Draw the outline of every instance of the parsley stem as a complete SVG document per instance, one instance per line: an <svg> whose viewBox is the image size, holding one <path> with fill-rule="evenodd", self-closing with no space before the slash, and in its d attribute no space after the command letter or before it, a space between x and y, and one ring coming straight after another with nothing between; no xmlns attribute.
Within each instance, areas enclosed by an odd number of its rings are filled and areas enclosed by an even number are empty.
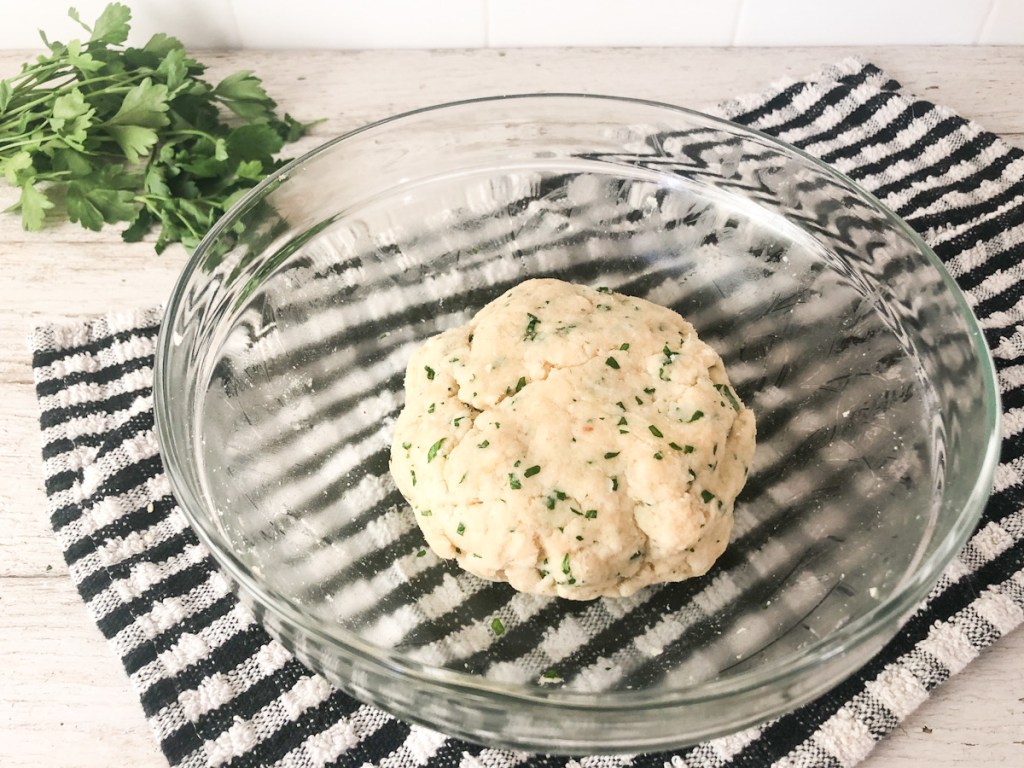
<svg viewBox="0 0 1024 768"><path fill-rule="evenodd" d="M41 97L22 105L15 109L9 109L3 113L4 120L0 122L0 130L6 129L9 125L14 125L19 121L11 119L38 106L45 104L58 95L62 95L59 90L54 90Z"/></svg>
<svg viewBox="0 0 1024 768"><path fill-rule="evenodd" d="M62 68L58 65L52 65L48 67L43 67L39 65L29 68L22 72L20 77L14 78L10 81L13 91L24 90L30 83L37 84L53 79ZM69 69L62 74L72 74L73 70Z"/></svg>
<svg viewBox="0 0 1024 768"><path fill-rule="evenodd" d="M110 80L122 83L132 83L128 85L89 90L89 96L123 93L127 93L146 77L151 77L151 74L142 73L133 75L123 73L116 75L97 76L83 80L79 80L74 76L73 71L66 74L71 78L50 89L29 91L32 93L43 94L35 99L19 106L15 109L9 109L3 113L3 120L0 120L0 131L4 130L11 125L16 125L17 120L11 120L24 112L45 104L76 89L82 90L82 86Z"/></svg>
<svg viewBox="0 0 1024 768"><path fill-rule="evenodd" d="M197 237L201 237L201 234L192 225L188 218L181 212L177 210L174 210L174 214L177 219L181 221L193 236Z"/></svg>
<svg viewBox="0 0 1024 768"><path fill-rule="evenodd" d="M216 137L207 132L196 129L178 129L167 133L168 137L187 136L196 136L208 139L211 143L216 143Z"/></svg>
<svg viewBox="0 0 1024 768"><path fill-rule="evenodd" d="M18 141L0 141L0 155L10 149L17 149L18 147L35 144L38 144L38 139L32 138L30 138Z"/></svg>

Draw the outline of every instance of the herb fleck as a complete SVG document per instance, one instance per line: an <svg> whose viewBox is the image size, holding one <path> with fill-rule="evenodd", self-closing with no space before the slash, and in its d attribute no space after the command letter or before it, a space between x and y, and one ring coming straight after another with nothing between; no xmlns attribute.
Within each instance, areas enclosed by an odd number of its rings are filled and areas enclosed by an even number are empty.
<svg viewBox="0 0 1024 768"><path fill-rule="evenodd" d="M464 523L460 522L459 523L457 527L456 532L458 535L464 535L465 527Z"/></svg>
<svg viewBox="0 0 1024 768"><path fill-rule="evenodd" d="M479 449L483 449L488 447L490 443L489 444L489 440L485 439L485 440L478 444L477 446Z"/></svg>
<svg viewBox="0 0 1024 768"><path fill-rule="evenodd" d="M416 554L417 557L424 557L426 554L426 550L422 549L420 549Z"/></svg>
<svg viewBox="0 0 1024 768"><path fill-rule="evenodd" d="M613 476L610 478L611 482L611 491L617 491L619 485L617 477Z"/></svg>
<svg viewBox="0 0 1024 768"><path fill-rule="evenodd" d="M528 478L536 475L541 471L541 467L539 465L535 465L528 468L524 471L524 476Z"/></svg>
<svg viewBox="0 0 1024 768"><path fill-rule="evenodd" d="M691 423L703 418L704 414L701 410L696 410L687 423Z"/></svg>
<svg viewBox="0 0 1024 768"><path fill-rule="evenodd" d="M410 471L412 486L416 486L417 483L416 474L414 470L410 470Z"/></svg>
<svg viewBox="0 0 1024 768"><path fill-rule="evenodd" d="M420 514L424 517L428 517L432 516L432 511L429 509L424 509L426 510L422 510Z"/></svg>
<svg viewBox="0 0 1024 768"><path fill-rule="evenodd" d="M596 289L599 293L603 293L608 294L612 293L611 289L609 287L605 286L601 286Z"/></svg>
<svg viewBox="0 0 1024 768"><path fill-rule="evenodd" d="M435 403L431 403L428 407L427 412L429 414L433 414L435 411Z"/></svg>
<svg viewBox="0 0 1024 768"><path fill-rule="evenodd" d="M517 476L513 473L509 473L509 484L511 489L517 490L521 489L521 482Z"/></svg>
<svg viewBox="0 0 1024 768"><path fill-rule="evenodd" d="M436 456L439 450L442 446L446 439L447 438L441 438L432 445L428 450L427 455L427 459L428 463L432 461Z"/></svg>
<svg viewBox="0 0 1024 768"><path fill-rule="evenodd" d="M622 401L618 401L616 404L622 411L626 411L626 407L624 405Z"/></svg>
<svg viewBox="0 0 1024 768"><path fill-rule="evenodd" d="M521 391L525 387L526 383L525 377L520 377L518 380L514 390L516 394Z"/></svg>
<svg viewBox="0 0 1024 768"><path fill-rule="evenodd" d="M635 396L635 400L637 404L642 406L643 405L643 401L639 396Z"/></svg>
<svg viewBox="0 0 1024 768"><path fill-rule="evenodd" d="M620 417L620 419L617 424L618 426L627 425L628 425L627 419L623 416L624 417Z"/></svg>
<svg viewBox="0 0 1024 768"><path fill-rule="evenodd" d="M587 519L595 519L597 516L597 509L590 509L585 512L584 517Z"/></svg>
<svg viewBox="0 0 1024 768"><path fill-rule="evenodd" d="M406 450L408 450L412 447L410 442L403 442L402 444L402 448Z"/></svg>
<svg viewBox="0 0 1024 768"><path fill-rule="evenodd" d="M620 366L616 359L610 356L606 359L605 364L613 369L619 370Z"/></svg>
<svg viewBox="0 0 1024 768"><path fill-rule="evenodd" d="M545 506L549 509L555 509L555 502L564 502L568 497L565 496L564 490L559 490L555 488L544 501Z"/></svg>
<svg viewBox="0 0 1024 768"><path fill-rule="evenodd" d="M603 455L605 459L612 459L618 456L620 452L607 452Z"/></svg>
<svg viewBox="0 0 1024 768"><path fill-rule="evenodd" d="M664 437L663 433L654 425L649 425L649 430L654 437L660 438Z"/></svg>
<svg viewBox="0 0 1024 768"><path fill-rule="evenodd" d="M536 328L539 323L539 318L531 313L527 313L529 320L526 326L523 338L524 341L531 341L536 339L537 333Z"/></svg>
<svg viewBox="0 0 1024 768"><path fill-rule="evenodd" d="M654 395L656 391L656 389L652 387L648 387L650 388L644 388L644 392L650 396Z"/></svg>
<svg viewBox="0 0 1024 768"><path fill-rule="evenodd" d="M653 456L656 460L663 460L663 454L659 451L660 452L656 452Z"/></svg>
<svg viewBox="0 0 1024 768"><path fill-rule="evenodd" d="M428 380L433 380L435 377L435 371L429 366L424 366L426 374Z"/></svg>
<svg viewBox="0 0 1024 768"><path fill-rule="evenodd" d="M567 575L571 573L569 553L566 553L563 558L562 564L561 568L563 573Z"/></svg>
<svg viewBox="0 0 1024 768"><path fill-rule="evenodd" d="M701 493L701 497L704 502L708 503L715 498L714 494L704 489Z"/></svg>
<svg viewBox="0 0 1024 768"><path fill-rule="evenodd" d="M736 412L739 412L741 408L740 404L729 386L725 384L715 384L714 387L729 400L730 403Z"/></svg>
<svg viewBox="0 0 1024 768"><path fill-rule="evenodd" d="M495 618L491 621L490 626L492 630L496 636L502 636L505 632L505 628L500 618Z"/></svg>
<svg viewBox="0 0 1024 768"><path fill-rule="evenodd" d="M619 346L619 350L624 351L628 351L630 347L630 343L623 343Z"/></svg>

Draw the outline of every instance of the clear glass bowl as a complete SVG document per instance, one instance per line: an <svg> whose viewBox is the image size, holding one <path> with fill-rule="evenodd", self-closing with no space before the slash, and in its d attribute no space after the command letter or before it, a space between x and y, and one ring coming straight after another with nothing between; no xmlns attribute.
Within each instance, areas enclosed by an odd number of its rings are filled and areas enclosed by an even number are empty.
<svg viewBox="0 0 1024 768"><path fill-rule="evenodd" d="M836 172L762 134L690 111L636 100L561 95L499 98L434 107L374 124L330 142L265 181L218 224L191 258L170 300L157 354L155 393L158 435L174 492L196 530L272 634L338 686L405 719L485 744L560 753L655 751L725 734L791 709L826 690L876 653L919 602L975 526L991 486L997 456L999 407L991 360L967 303L930 249L878 201ZM721 353L737 390L758 416L759 447L751 477L738 503L733 543L713 570L702 578L644 591L630 598L579 602L525 595L468 575L428 553L412 515L388 476L387 453L394 419L403 402L402 375L411 350L428 336L465 321L481 306L521 280L540 275L611 288L676 308Z"/></svg>

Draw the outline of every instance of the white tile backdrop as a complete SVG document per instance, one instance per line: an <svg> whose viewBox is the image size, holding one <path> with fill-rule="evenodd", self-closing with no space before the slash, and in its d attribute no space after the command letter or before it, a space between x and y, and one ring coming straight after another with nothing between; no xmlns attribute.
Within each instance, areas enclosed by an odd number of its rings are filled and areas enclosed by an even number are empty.
<svg viewBox="0 0 1024 768"><path fill-rule="evenodd" d="M135 39L142 41L157 30L175 34L192 48L439 48L539 46L832 45L927 44L1024 44L1024 0L173 0L126 0L134 14ZM79 31L66 16L68 5L76 5L84 19L94 19L107 0L0 0L0 48L39 48L38 28L43 27L56 39L68 39Z"/></svg>

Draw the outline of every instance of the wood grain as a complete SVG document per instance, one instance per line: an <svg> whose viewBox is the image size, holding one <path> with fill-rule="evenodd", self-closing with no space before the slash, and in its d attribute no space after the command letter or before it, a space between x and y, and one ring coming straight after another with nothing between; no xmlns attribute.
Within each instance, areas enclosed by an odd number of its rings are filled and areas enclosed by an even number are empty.
<svg viewBox="0 0 1024 768"><path fill-rule="evenodd" d="M139 768L158 768L167 766L145 721L140 706L119 663L88 616L65 571L57 547L53 545L52 569L43 576L0 579L0 653L5 669L0 681L0 763L6 766L58 766L70 768L129 765Z"/></svg>
<svg viewBox="0 0 1024 768"><path fill-rule="evenodd" d="M15 217L0 216L0 536L0 655L6 671L0 678L0 763L7 767L52 766L83 768L129 765L145 768L165 765L125 676L74 592L49 528L42 485L37 417L26 337L33 325L164 302L186 257L180 250L156 258L147 243L124 245L114 229L93 234L65 224L38 234L23 233ZM215 77L242 68L255 70L284 108L301 119L327 118L295 152L363 124L402 111L446 101L496 94L561 91L615 94L654 99L699 108L730 96L758 90L774 79L802 76L846 55L858 55L883 67L909 90L972 118L1024 148L1024 48L950 48L790 49L540 49L461 51L271 52L199 53ZM1024 633L1016 632L987 651L962 674L945 685L866 760L867 768L970 765L981 768L1024 765ZM14 73L31 52L0 52L0 78ZM0 208L11 202L11 190L0 190Z"/></svg>

